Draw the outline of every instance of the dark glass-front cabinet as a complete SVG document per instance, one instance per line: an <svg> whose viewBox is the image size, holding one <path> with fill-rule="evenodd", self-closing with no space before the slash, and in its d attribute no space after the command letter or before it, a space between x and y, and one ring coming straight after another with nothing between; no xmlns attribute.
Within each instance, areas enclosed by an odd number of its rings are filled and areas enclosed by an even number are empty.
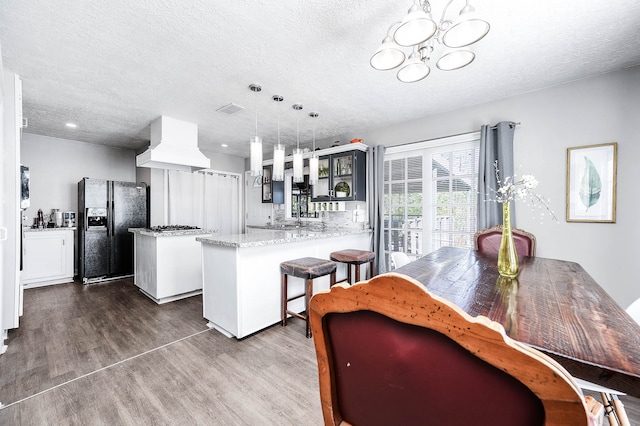
<svg viewBox="0 0 640 426"><path fill-rule="evenodd" d="M359 150L351 151L323 156L319 158L319 176L318 183L312 186L312 201L327 201L331 200L348 201L366 201L366 153Z"/></svg>
<svg viewBox="0 0 640 426"><path fill-rule="evenodd" d="M272 181L272 165L267 165L263 167L262 190L262 202L265 203L284 204L284 181Z"/></svg>

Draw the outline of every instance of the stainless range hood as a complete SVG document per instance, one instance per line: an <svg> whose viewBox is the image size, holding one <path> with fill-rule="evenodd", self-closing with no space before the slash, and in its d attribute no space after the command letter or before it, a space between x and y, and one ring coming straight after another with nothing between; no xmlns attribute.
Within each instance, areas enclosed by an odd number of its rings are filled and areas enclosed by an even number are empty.
<svg viewBox="0 0 640 426"><path fill-rule="evenodd" d="M166 169L190 172L210 168L210 160L198 149L197 140L197 125L168 117L162 116L151 123L150 146L146 151L136 157L136 166L141 167Z"/></svg>

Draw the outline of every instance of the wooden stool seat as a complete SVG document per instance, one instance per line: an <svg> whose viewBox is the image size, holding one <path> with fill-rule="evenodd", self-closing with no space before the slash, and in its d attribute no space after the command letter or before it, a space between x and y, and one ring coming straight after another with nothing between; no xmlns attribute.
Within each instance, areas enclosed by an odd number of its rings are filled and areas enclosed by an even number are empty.
<svg viewBox="0 0 640 426"><path fill-rule="evenodd" d="M351 266L355 265L355 282L360 281L360 269L359 265L369 262L370 266L370 278L372 278L374 274L374 267L375 253L370 251L351 249L346 249L330 253L330 259L334 261L348 264L347 265L347 280L351 285Z"/></svg>
<svg viewBox="0 0 640 426"><path fill-rule="evenodd" d="M311 337L311 332L308 313L309 302L313 294L313 279L330 274L330 286L334 285L336 281L336 270L337 266L335 262L329 260L310 257L307 257L283 262L280 265L282 280L282 299L281 322L282 326L287 326L287 315L291 315L306 321L306 338ZM288 275L305 279L305 293L291 297L288 296ZM293 311L288 310L288 302L302 297L305 297L305 314L303 315Z"/></svg>

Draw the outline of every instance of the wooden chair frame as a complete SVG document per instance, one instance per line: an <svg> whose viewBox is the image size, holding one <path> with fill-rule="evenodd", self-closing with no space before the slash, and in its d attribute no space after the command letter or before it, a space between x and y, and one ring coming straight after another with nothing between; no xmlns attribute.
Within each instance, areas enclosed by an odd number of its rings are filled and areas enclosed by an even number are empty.
<svg viewBox="0 0 640 426"><path fill-rule="evenodd" d="M477 252L479 249L478 242L478 238L483 235L494 233L498 234L502 234L503 225L498 225L485 229L477 231L474 235L474 248ZM531 242L531 257L535 257L536 253L536 239L535 235L529 232L525 231L521 229L512 227L512 234L528 238Z"/></svg>
<svg viewBox="0 0 640 426"><path fill-rule="evenodd" d="M310 318L318 364L321 403L325 425L345 425L337 402L338 398L334 378L334 368L327 332L324 327L323 316L332 313L344 313L364 310L376 312L397 321L434 330L450 338L479 358L506 372L531 389L543 404L547 425L578 425L597 424L602 421L602 405L588 396L589 406L580 389L566 370L556 362L542 353L508 337L500 324L481 316L474 318L451 303L430 293L418 282L406 276L395 273L387 273L352 286L337 284L329 290L316 294L310 302Z"/></svg>

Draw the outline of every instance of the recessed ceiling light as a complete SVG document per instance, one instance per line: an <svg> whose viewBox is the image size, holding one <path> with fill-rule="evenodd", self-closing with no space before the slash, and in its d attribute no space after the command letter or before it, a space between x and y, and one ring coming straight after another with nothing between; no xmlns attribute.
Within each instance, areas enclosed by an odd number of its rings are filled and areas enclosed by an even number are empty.
<svg viewBox="0 0 640 426"><path fill-rule="evenodd" d="M66 127L73 128L77 128L77 125L73 123L66 123Z"/></svg>
<svg viewBox="0 0 640 426"><path fill-rule="evenodd" d="M229 146L226 144L221 144L221 147L226 148Z"/></svg>

